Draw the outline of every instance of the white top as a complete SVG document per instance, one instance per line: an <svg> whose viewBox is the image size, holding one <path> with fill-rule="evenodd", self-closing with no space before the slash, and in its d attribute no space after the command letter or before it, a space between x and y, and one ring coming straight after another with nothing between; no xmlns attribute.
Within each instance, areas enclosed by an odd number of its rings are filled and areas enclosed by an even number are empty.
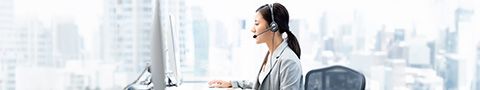
<svg viewBox="0 0 480 90"><path fill-rule="evenodd" d="M264 80L268 73L268 69L269 71L271 66L270 64L271 60L270 62L271 55L270 57L271 54L269 54L267 58L267 60L266 64L262 67L261 66L262 69L260 73L259 74L258 80L261 85L263 81Z"/></svg>

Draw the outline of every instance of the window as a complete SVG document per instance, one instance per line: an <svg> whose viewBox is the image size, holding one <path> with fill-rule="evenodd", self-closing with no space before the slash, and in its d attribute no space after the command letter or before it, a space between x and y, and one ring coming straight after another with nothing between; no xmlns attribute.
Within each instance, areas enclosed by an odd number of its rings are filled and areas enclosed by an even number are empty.
<svg viewBox="0 0 480 90"><path fill-rule="evenodd" d="M441 90L445 89L478 90L480 86L480 36L480 13L480 3L472 0L366 0L297 0L293 1L285 0L277 0L289 10L290 18L290 29L297 37L302 49L302 66L304 75L310 70L331 65L344 65L352 68L366 75L369 90L397 89L426 89ZM150 52L154 47L151 42L153 33L154 3L158 0L1 0L0 9L0 90L29 89L67 90L84 89L107 90L119 90L136 79L147 63L151 63L151 56L157 54ZM174 20L173 27L175 31L178 57L180 61L183 79L186 83L199 82L205 82L211 79L237 79L252 80L256 77L258 68L268 48L263 44L257 45L251 31L256 8L266 3L256 0L210 0L200 1L178 0L161 0L161 24L164 29L168 29L167 23L170 17ZM51 88L44 83L45 79L54 84Z"/></svg>

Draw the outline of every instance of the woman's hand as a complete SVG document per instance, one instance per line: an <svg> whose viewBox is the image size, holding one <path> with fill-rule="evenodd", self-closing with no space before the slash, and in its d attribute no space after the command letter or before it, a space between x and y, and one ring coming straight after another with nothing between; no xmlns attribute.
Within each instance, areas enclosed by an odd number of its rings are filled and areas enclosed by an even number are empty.
<svg viewBox="0 0 480 90"><path fill-rule="evenodd" d="M230 81L218 80L212 80L208 82L210 88L231 88L232 86Z"/></svg>

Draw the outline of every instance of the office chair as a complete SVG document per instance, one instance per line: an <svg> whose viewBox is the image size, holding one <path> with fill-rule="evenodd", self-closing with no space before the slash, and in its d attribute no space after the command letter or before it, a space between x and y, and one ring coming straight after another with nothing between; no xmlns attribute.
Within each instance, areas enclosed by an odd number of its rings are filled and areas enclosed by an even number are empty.
<svg viewBox="0 0 480 90"><path fill-rule="evenodd" d="M347 67L341 66L336 65L336 66L327 67L325 68L315 69L308 72L305 79L305 90L365 90L365 86L366 82L365 78L363 74L356 71Z"/></svg>

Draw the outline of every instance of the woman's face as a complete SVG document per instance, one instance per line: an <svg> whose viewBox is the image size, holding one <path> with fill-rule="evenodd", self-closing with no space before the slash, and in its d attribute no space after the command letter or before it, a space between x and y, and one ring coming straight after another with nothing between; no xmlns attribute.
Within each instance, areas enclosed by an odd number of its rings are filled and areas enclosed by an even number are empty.
<svg viewBox="0 0 480 90"><path fill-rule="evenodd" d="M260 35L259 34L267 30L268 26L268 22L264 19L260 12L257 12L255 18L255 24L251 31L256 35L257 35L256 40L256 42L257 44L264 43L268 40L271 40L272 36L272 32L268 31Z"/></svg>

